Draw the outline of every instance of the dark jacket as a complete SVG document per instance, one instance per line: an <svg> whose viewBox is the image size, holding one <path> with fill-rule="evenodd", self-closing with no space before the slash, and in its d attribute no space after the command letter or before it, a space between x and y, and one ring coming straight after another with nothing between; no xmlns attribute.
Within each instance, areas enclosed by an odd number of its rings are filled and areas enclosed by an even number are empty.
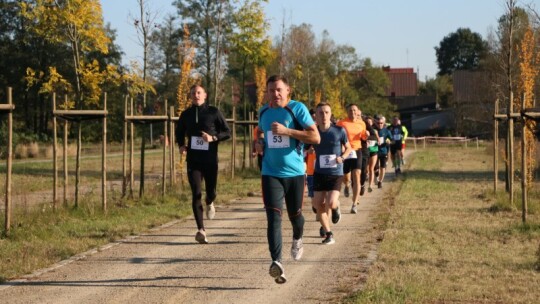
<svg viewBox="0 0 540 304"><path fill-rule="evenodd" d="M187 162L207 162L217 163L218 159L217 154L219 141L226 140L230 138L231 131L222 113L216 107L210 106L205 103L200 106L193 105L181 113L179 120L176 127L176 140L179 146L187 146ZM212 136L216 136L218 140L209 143L208 150L195 150L191 149L191 136L202 136L201 130Z"/></svg>

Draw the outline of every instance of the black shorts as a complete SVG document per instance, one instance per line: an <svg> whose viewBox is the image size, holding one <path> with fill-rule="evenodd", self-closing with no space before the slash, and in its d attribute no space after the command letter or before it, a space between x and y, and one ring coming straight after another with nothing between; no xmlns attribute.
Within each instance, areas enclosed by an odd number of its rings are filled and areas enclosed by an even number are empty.
<svg viewBox="0 0 540 304"><path fill-rule="evenodd" d="M315 172L314 177L313 185L313 189L315 192L324 191L341 191L341 185L343 181L343 176L341 175L334 175L320 174Z"/></svg>
<svg viewBox="0 0 540 304"><path fill-rule="evenodd" d="M390 146L390 151L393 155L394 154L398 151L401 151L402 150L402 146L401 142L394 144Z"/></svg>
<svg viewBox="0 0 540 304"><path fill-rule="evenodd" d="M343 170L345 174L350 173L352 170L357 169L361 170L362 166L362 161L363 161L361 148L360 149L356 151L357 157L356 159L345 159L343 165Z"/></svg>
<svg viewBox="0 0 540 304"><path fill-rule="evenodd" d="M378 160L379 168L386 168L386 166L388 158L388 154L379 154L378 156Z"/></svg>

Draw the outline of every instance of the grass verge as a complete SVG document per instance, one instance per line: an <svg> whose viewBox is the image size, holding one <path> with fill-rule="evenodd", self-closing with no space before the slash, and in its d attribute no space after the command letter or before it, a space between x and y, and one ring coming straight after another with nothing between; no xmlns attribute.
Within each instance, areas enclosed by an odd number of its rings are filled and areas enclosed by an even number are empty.
<svg viewBox="0 0 540 304"><path fill-rule="evenodd" d="M156 226L191 215L191 193L188 184L184 185L183 190L173 191L167 194L163 200L161 197L159 184L148 182L144 198L139 200L128 200L114 199L114 194L110 196L108 211L105 215L101 209L101 195L89 195L83 198L78 208L60 208L54 212L48 204L44 204L39 208L18 208L13 216L13 227L8 237L0 237L0 282L19 277L45 267L79 253L131 235L136 235ZM233 180L224 173L219 175L217 204L227 203L231 199L245 196L251 191L257 191L260 187L260 174L253 169L238 173ZM4 214L0 212L0 225L4 227Z"/></svg>
<svg viewBox="0 0 540 304"><path fill-rule="evenodd" d="M514 205L509 204L507 196L502 193L494 194L493 189L490 156L482 151L458 148L436 148L417 152L412 163L404 175L404 180L398 193L391 201L393 205L386 218L382 216L385 223L384 238L378 250L378 259L371 269L366 285L361 291L346 300L351 303L536 303L540 297L540 193L536 189L530 192L528 224L521 224L520 197L518 193ZM538 183L531 188L538 189Z"/></svg>

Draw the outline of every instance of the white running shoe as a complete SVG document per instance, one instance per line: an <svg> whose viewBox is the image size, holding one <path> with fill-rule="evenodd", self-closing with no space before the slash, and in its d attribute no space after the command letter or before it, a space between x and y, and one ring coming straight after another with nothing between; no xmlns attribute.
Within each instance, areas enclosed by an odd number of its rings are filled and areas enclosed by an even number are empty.
<svg viewBox="0 0 540 304"><path fill-rule="evenodd" d="M292 258L296 261L300 260L303 254L303 243L302 239L295 240L293 237L293 240L291 248L291 254Z"/></svg>
<svg viewBox="0 0 540 304"><path fill-rule="evenodd" d="M210 203L212 204L207 205L206 211L206 215L207 219L211 220L214 219L216 213L214 205L214 203Z"/></svg>
<svg viewBox="0 0 540 304"><path fill-rule="evenodd" d="M198 231L196 234L195 239L198 243L203 244L208 244L208 241L204 232Z"/></svg>
<svg viewBox="0 0 540 304"><path fill-rule="evenodd" d="M269 272L270 276L272 276L277 284L282 284L286 282L286 278L284 275L284 269L282 265L279 261L273 261L270 267Z"/></svg>

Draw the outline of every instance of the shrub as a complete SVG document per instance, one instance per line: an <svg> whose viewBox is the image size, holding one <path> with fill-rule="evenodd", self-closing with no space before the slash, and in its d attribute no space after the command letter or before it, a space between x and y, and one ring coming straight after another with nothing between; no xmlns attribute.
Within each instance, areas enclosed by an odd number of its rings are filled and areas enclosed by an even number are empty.
<svg viewBox="0 0 540 304"><path fill-rule="evenodd" d="M37 158L39 155L39 144L36 142L32 142L28 144L28 150L27 148L28 153L28 157L33 158Z"/></svg>
<svg viewBox="0 0 540 304"><path fill-rule="evenodd" d="M17 144L14 151L14 157L18 159L23 159L28 157L28 149L27 145L23 144Z"/></svg>

